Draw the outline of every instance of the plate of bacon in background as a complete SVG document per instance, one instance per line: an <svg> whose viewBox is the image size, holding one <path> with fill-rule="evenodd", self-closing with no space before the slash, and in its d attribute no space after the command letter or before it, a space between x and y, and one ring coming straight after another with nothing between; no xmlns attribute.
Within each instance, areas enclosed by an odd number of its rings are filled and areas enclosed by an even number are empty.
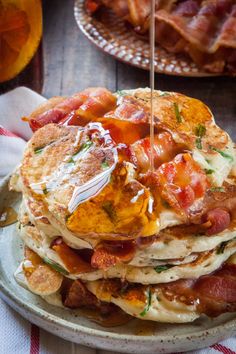
<svg viewBox="0 0 236 354"><path fill-rule="evenodd" d="M234 0L156 0L155 25L155 71L163 74L198 77L217 75L236 75L236 5ZM150 0L129 0L75 0L75 17L79 27L89 40L102 50L119 60L143 69L149 70L150 47L149 42Z"/></svg>

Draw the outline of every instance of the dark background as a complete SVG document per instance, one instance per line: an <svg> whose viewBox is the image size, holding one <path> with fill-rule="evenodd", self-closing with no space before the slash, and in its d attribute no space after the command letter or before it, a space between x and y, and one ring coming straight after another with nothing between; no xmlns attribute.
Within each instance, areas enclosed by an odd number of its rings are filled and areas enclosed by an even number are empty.
<svg viewBox="0 0 236 354"><path fill-rule="evenodd" d="M43 39L44 59L44 82L42 94L48 97L59 95L70 95L89 86L104 86L113 91L120 89L143 87L149 86L149 72L122 63L103 53L90 43L80 31L74 18L73 8L74 4L74 0L48 0L44 2L44 35ZM155 78L155 85L157 89L178 91L185 94L202 100L210 107L214 114L218 124L229 132L236 141L236 78L227 77L201 78L184 78L157 74Z"/></svg>

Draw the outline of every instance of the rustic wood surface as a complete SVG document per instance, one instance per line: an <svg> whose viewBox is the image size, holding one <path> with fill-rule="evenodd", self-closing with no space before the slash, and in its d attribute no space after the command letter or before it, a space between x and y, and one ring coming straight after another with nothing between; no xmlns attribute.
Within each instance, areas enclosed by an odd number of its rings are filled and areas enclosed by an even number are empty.
<svg viewBox="0 0 236 354"><path fill-rule="evenodd" d="M78 28L74 18L73 7L74 0L45 0L44 5L44 78L43 95L50 97L56 95L68 95L89 86L104 86L113 91L120 89L124 89L149 86L149 73L141 69L137 69L117 61L100 51L92 44L85 37ZM229 132L236 141L236 78L226 77L202 78L186 78L161 75L157 74L155 78L155 87L162 90L178 91L196 98L203 100L212 110L216 118L217 123Z"/></svg>

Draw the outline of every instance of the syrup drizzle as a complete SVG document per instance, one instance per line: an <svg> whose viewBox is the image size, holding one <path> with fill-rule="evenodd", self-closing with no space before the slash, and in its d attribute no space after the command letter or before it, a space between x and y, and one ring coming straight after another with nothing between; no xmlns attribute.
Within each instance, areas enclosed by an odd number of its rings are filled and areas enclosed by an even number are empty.
<svg viewBox="0 0 236 354"><path fill-rule="evenodd" d="M150 124L150 169L152 173L154 170L154 112L153 101L155 85L155 0L150 0L151 2L151 6L150 27L150 87L151 91L150 108L151 115Z"/></svg>

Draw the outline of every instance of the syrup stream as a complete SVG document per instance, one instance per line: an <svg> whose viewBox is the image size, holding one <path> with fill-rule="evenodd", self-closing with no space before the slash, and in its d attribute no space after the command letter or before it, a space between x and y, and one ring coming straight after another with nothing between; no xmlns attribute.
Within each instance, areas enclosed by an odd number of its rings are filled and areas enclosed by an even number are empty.
<svg viewBox="0 0 236 354"><path fill-rule="evenodd" d="M155 0L150 0L151 2L151 7L150 28L150 85L151 91L150 110L151 114L150 127L150 169L152 173L154 170L154 113L153 100L155 85L155 32Z"/></svg>

